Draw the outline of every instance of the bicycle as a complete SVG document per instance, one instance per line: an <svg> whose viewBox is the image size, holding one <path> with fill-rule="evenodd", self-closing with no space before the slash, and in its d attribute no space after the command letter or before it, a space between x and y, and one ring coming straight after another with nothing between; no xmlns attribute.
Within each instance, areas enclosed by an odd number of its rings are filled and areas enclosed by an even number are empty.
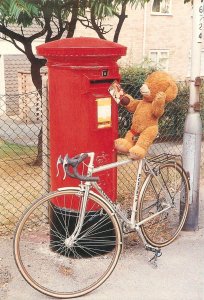
<svg viewBox="0 0 204 300"><path fill-rule="evenodd" d="M188 176L178 161L178 156L163 154L149 158L145 158L139 161L133 200L132 209L126 213L115 203L110 199L97 182L99 178L92 175L96 173L134 162L131 158L97 167L94 167L94 152L80 154L70 159L67 154L65 158L59 157L57 165L62 164L66 176L77 178L80 182L79 187L64 187L41 198L32 203L19 221L14 238L14 255L17 266L26 281L34 288L40 292L56 298L66 299L81 296L92 291L101 285L110 275L116 266L123 247L123 235L133 231L138 233L146 250L153 252L153 259L154 263L161 254L161 248L173 242L182 228L188 212L189 196L189 180ZM79 174L79 165L86 167L86 173ZM140 190L142 172L145 173L146 178ZM88 158L89 162L85 163Z"/></svg>

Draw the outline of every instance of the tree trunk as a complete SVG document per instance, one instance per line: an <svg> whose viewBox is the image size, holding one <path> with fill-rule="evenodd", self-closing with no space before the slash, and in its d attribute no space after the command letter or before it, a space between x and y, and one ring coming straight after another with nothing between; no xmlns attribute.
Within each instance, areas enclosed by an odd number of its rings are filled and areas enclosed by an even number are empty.
<svg viewBox="0 0 204 300"><path fill-rule="evenodd" d="M36 59L32 62L31 63L31 74L32 80L41 98L41 102L42 100L42 92L43 94L42 87L42 79L40 71L43 66L45 65L46 61L47 60L41 59ZM40 166L42 163L42 126L38 135L37 155L36 160L35 158L34 165L36 166Z"/></svg>

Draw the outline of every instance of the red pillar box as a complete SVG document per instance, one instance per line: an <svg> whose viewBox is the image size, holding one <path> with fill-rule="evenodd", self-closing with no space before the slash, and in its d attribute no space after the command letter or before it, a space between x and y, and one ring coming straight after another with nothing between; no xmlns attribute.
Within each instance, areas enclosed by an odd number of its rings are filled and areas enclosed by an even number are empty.
<svg viewBox="0 0 204 300"><path fill-rule="evenodd" d="M82 152L96 152L95 166L116 161L116 152L114 149L114 141L117 137L118 127L118 122L117 105L108 92L108 88L114 80L120 80L119 69L116 61L127 52L125 47L112 42L94 38L84 38L80 37L60 40L44 44L37 47L37 53L47 58L49 90L50 139L51 189L55 190L60 187L65 186L79 185L75 179L70 179L63 180L62 176L56 177L56 163L59 156L68 153L70 157L74 156ZM110 170L103 180L103 188L112 198L116 198L116 176L115 170Z"/></svg>
<svg viewBox="0 0 204 300"><path fill-rule="evenodd" d="M47 59L49 88L50 142L50 153L51 189L55 190L60 187L67 186L76 186L80 183L75 179L68 178L63 180L63 174L56 178L56 166L57 160L60 155L64 157L66 153L71 157L82 152L96 152L94 165L97 166L116 161L116 152L114 148L114 141L117 137L118 131L118 112L117 105L110 95L108 89L111 83L115 80L120 80L120 76L117 61L120 57L126 54L126 47L120 45L112 42L96 38L81 38L74 38L64 39L44 44L37 47L37 53ZM102 178L101 186L104 190L112 199L116 199L117 187L117 175L116 170L112 169L100 174L100 178ZM61 206L59 202L57 206Z"/></svg>

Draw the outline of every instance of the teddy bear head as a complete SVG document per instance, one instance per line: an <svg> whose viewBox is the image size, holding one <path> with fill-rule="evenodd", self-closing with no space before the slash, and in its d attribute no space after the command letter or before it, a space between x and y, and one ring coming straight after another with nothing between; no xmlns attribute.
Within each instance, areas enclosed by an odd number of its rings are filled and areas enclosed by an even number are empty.
<svg viewBox="0 0 204 300"><path fill-rule="evenodd" d="M143 99L146 101L151 102L155 99L156 94L160 92L164 92L166 96L166 102L170 102L174 100L176 98L178 91L178 89L174 79L167 73L163 71L155 71L149 75L140 89L141 94L143 95Z"/></svg>

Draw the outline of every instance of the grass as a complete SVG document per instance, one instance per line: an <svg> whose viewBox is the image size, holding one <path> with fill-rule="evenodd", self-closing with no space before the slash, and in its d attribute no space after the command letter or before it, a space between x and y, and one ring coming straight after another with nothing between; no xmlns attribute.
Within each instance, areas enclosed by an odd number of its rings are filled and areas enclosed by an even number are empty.
<svg viewBox="0 0 204 300"><path fill-rule="evenodd" d="M15 158L25 156L33 156L37 155L37 147L32 146L32 147L15 144L3 141L4 140L0 139L0 159L11 158Z"/></svg>
<svg viewBox="0 0 204 300"><path fill-rule="evenodd" d="M41 167L36 167L31 164L35 160L37 153L37 147L25 146L17 144L6 142L0 138L0 235L2 230L5 232L13 230L14 226L24 210L28 206L30 202L41 194L43 187L41 169Z"/></svg>

